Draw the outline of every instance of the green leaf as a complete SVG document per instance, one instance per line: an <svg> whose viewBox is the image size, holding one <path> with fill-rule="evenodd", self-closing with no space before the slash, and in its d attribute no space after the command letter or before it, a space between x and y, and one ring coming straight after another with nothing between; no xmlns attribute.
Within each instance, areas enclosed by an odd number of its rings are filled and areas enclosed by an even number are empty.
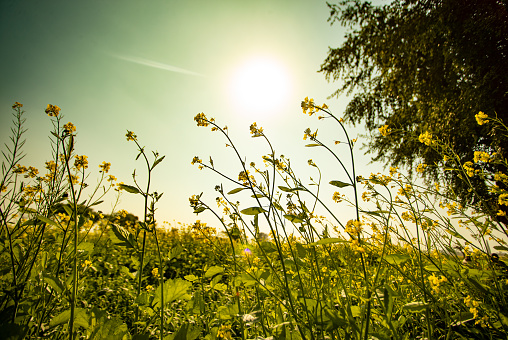
<svg viewBox="0 0 508 340"><path fill-rule="evenodd" d="M188 300L192 297L188 294L188 290L192 287L192 283L182 279L178 278L174 280L168 279L164 284L164 304L166 305L176 300L184 299ZM161 290L161 286L160 284L158 288L157 288L154 296L153 305L154 309L156 307L160 308Z"/></svg>
<svg viewBox="0 0 508 340"><path fill-rule="evenodd" d="M305 145L305 147L311 147L322 146L319 144L309 144Z"/></svg>
<svg viewBox="0 0 508 340"><path fill-rule="evenodd" d="M78 245L77 249L85 252L92 253L94 249L94 243L88 242L83 242L79 244Z"/></svg>
<svg viewBox="0 0 508 340"><path fill-rule="evenodd" d="M263 194L254 194L256 195L251 195L252 198L262 198L266 196Z"/></svg>
<svg viewBox="0 0 508 340"><path fill-rule="evenodd" d="M129 248L137 249L137 244L135 239L133 235L127 230L122 227L115 224L112 224L112 229L109 234L111 239L113 243L117 245L122 246Z"/></svg>
<svg viewBox="0 0 508 340"><path fill-rule="evenodd" d="M197 208L192 212L198 214L206 210L206 208L204 207L199 207Z"/></svg>
<svg viewBox="0 0 508 340"><path fill-rule="evenodd" d="M51 276L44 276L44 280L53 290L57 292L57 294L61 294L65 289L64 285L63 284L60 280L55 277Z"/></svg>
<svg viewBox="0 0 508 340"><path fill-rule="evenodd" d="M396 254L392 254L384 257L384 260L390 264L395 265L401 265L410 260L410 257L408 255Z"/></svg>
<svg viewBox="0 0 508 340"><path fill-rule="evenodd" d="M227 193L228 195L235 194L243 190L247 189L248 188L241 187L239 188L237 188L232 190Z"/></svg>
<svg viewBox="0 0 508 340"><path fill-rule="evenodd" d="M498 246L494 246L493 248L499 251L508 251L508 248L504 246L496 245Z"/></svg>
<svg viewBox="0 0 508 340"><path fill-rule="evenodd" d="M37 215L37 219L41 220L40 221L50 225L52 225L56 227L59 227L59 224L58 224L54 221L48 218L41 215Z"/></svg>
<svg viewBox="0 0 508 340"><path fill-rule="evenodd" d="M279 189L285 192L292 192L292 189L282 186L278 186Z"/></svg>
<svg viewBox="0 0 508 340"><path fill-rule="evenodd" d="M220 273L224 272L224 268L219 266L212 266L205 272L204 276L205 278L209 278L214 276Z"/></svg>
<svg viewBox="0 0 508 340"><path fill-rule="evenodd" d="M134 193L135 194L140 193L140 192L136 187L128 185L123 184L119 184L119 188L122 190L124 190L130 193Z"/></svg>
<svg viewBox="0 0 508 340"><path fill-rule="evenodd" d="M249 208L241 210L241 213L247 215L256 215L262 213L267 212L266 210L261 207L253 207Z"/></svg>
<svg viewBox="0 0 508 340"><path fill-rule="evenodd" d="M164 160L165 156L161 156L163 157L158 158L154 163L151 168L152 168L152 169Z"/></svg>
<svg viewBox="0 0 508 340"><path fill-rule="evenodd" d="M346 240L338 238L324 238L309 244L311 246L321 245L338 243L342 243L347 242Z"/></svg>
<svg viewBox="0 0 508 340"><path fill-rule="evenodd" d="M283 216L285 218L291 222L294 223L303 223L304 221L304 220L294 215L288 214L287 214Z"/></svg>
<svg viewBox="0 0 508 340"><path fill-rule="evenodd" d="M201 333L202 329L199 325L195 325L187 323L183 323L185 324L182 324L178 331L175 332L164 338L164 340L195 340Z"/></svg>
<svg viewBox="0 0 508 340"><path fill-rule="evenodd" d="M414 313L418 313L422 312L426 310L430 304L426 303L422 301L418 301L414 302L408 303L402 306L402 310L407 311Z"/></svg>
<svg viewBox="0 0 508 340"><path fill-rule="evenodd" d="M335 180L333 180L328 183L330 184L337 187L341 188L349 186L350 186L352 185L344 182L343 182Z"/></svg>
<svg viewBox="0 0 508 340"><path fill-rule="evenodd" d="M199 279L197 278L199 277L194 276L196 275L191 274L189 275L184 276L184 279L188 281L193 282Z"/></svg>
<svg viewBox="0 0 508 340"><path fill-rule="evenodd" d="M74 325L84 327L86 330L89 326L88 321L88 317L86 313L86 310L81 308L76 308L75 310L74 321ZM70 320L70 316L71 312L70 309L68 309L59 314L52 319L49 325L49 327L54 327L67 322Z"/></svg>

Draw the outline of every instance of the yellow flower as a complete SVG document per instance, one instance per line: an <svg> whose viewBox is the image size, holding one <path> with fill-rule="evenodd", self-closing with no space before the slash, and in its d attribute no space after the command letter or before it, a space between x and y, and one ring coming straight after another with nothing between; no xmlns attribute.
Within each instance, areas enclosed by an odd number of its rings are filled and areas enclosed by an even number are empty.
<svg viewBox="0 0 508 340"><path fill-rule="evenodd" d="M156 278L160 277L159 276L158 268L153 268L151 272L154 277Z"/></svg>
<svg viewBox="0 0 508 340"><path fill-rule="evenodd" d="M19 165L21 164L16 164L13 170L13 173L22 174L28 171L28 169L24 166Z"/></svg>
<svg viewBox="0 0 508 340"><path fill-rule="evenodd" d="M231 340L233 339L231 333L231 326L229 325L222 325L219 329L217 334L217 338L221 338L229 340Z"/></svg>
<svg viewBox="0 0 508 340"><path fill-rule="evenodd" d="M127 130L127 135L126 133L127 141L134 141L138 138L137 137L132 131Z"/></svg>
<svg viewBox="0 0 508 340"><path fill-rule="evenodd" d="M497 214L499 216L506 216L506 212L505 212L501 210L499 210Z"/></svg>
<svg viewBox="0 0 508 340"><path fill-rule="evenodd" d="M110 171L111 163L103 161L101 165L99 165L100 169L101 169L100 172L108 173L109 169Z"/></svg>
<svg viewBox="0 0 508 340"><path fill-rule="evenodd" d="M480 111L479 113L475 115L476 120L478 124L478 125L482 125L486 123L488 123L488 114L487 116L484 112Z"/></svg>
<svg viewBox="0 0 508 340"><path fill-rule="evenodd" d="M424 172L426 167L427 167L427 164L419 164L417 167L417 172L422 173Z"/></svg>
<svg viewBox="0 0 508 340"><path fill-rule="evenodd" d="M309 111L308 115L312 116L312 113L313 115L315 109L314 104L314 99L310 99L310 101L308 97L305 97L304 101L301 102L301 106L304 114L307 114L307 111Z"/></svg>
<svg viewBox="0 0 508 340"><path fill-rule="evenodd" d="M47 116L53 117L57 117L59 114L61 109L57 106L49 104L48 104L46 109L45 112L49 115Z"/></svg>
<svg viewBox="0 0 508 340"><path fill-rule="evenodd" d="M481 161L482 162L489 162L490 160L490 156L487 152L479 151L475 151L474 154L474 162L477 163Z"/></svg>
<svg viewBox="0 0 508 340"><path fill-rule="evenodd" d="M264 128L260 127L258 129L256 121L250 126L250 132L253 136L254 137L258 137L263 135L263 129Z"/></svg>
<svg viewBox="0 0 508 340"><path fill-rule="evenodd" d="M68 134L71 134L76 131L76 127L70 122L69 122L63 126L64 132Z"/></svg>
<svg viewBox="0 0 508 340"><path fill-rule="evenodd" d="M197 126L203 126L205 127L209 125L209 121L208 123L206 116L205 117L204 113L199 113L199 114L195 116L194 120L197 122Z"/></svg>
<svg viewBox="0 0 508 340"><path fill-rule="evenodd" d="M20 102L15 102L15 104L11 107L14 109L20 108L23 107L23 104L19 103Z"/></svg>
<svg viewBox="0 0 508 340"><path fill-rule="evenodd" d="M420 142L428 146L430 146L432 143L432 134L426 131L427 132L423 132L425 133L420 134L419 139Z"/></svg>
<svg viewBox="0 0 508 340"><path fill-rule="evenodd" d="M75 158L74 166L79 170L79 169L84 168L84 169L88 168L88 163L87 156L85 155L80 156L76 155Z"/></svg>
<svg viewBox="0 0 508 340"><path fill-rule="evenodd" d="M469 177L473 177L475 173L472 162L468 161L469 162L464 163L463 167Z"/></svg>
<svg viewBox="0 0 508 340"><path fill-rule="evenodd" d="M388 135L391 131L391 130L388 125L385 125L383 126L378 129L382 136L388 136Z"/></svg>
<svg viewBox="0 0 508 340"><path fill-rule="evenodd" d="M151 285L147 285L145 289L146 289L147 292L154 290L154 287Z"/></svg>
<svg viewBox="0 0 508 340"><path fill-rule="evenodd" d="M107 180L107 181L112 182L117 180L117 178L115 176L111 175L110 174Z"/></svg>
<svg viewBox="0 0 508 340"><path fill-rule="evenodd" d="M499 195L498 200L498 204L501 205L507 205L508 207L508 193L504 193L504 194Z"/></svg>
<svg viewBox="0 0 508 340"><path fill-rule="evenodd" d="M340 193L338 192L334 192L333 196L332 198L334 202L338 203L342 201L342 197Z"/></svg>

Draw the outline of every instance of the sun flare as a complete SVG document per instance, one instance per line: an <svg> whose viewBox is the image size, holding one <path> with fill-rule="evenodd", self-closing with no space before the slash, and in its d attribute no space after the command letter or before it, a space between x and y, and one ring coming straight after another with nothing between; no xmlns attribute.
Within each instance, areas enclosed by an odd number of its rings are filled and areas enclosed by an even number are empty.
<svg viewBox="0 0 508 340"><path fill-rule="evenodd" d="M289 77L283 65L274 59L257 57L249 59L238 65L230 79L228 92L235 107L239 114L243 114L252 117L270 117L277 114L277 112L287 102L290 90L290 84Z"/></svg>

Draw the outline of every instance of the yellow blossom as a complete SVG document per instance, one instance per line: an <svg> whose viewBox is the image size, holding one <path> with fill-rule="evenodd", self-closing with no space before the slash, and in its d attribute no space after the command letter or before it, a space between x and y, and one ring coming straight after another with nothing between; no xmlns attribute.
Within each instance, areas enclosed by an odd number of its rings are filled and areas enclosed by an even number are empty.
<svg viewBox="0 0 508 340"><path fill-rule="evenodd" d="M475 115L476 120L478 124L478 125L482 125L486 123L488 123L488 114L487 116L484 112L480 111L479 113Z"/></svg>
<svg viewBox="0 0 508 340"><path fill-rule="evenodd" d="M127 130L127 134L126 135L127 141L134 141L138 138L137 137L134 133L134 132Z"/></svg>
<svg viewBox="0 0 508 340"><path fill-rule="evenodd" d="M110 174L107 180L107 181L112 182L117 180L117 178L115 176L111 175Z"/></svg>
<svg viewBox="0 0 508 340"><path fill-rule="evenodd" d="M490 160L490 156L487 152L479 151L475 151L474 154L474 162L477 163L481 161L482 162L489 162Z"/></svg>
<svg viewBox="0 0 508 340"><path fill-rule="evenodd" d="M498 204L501 205L507 205L508 207L508 193L504 193L504 194L499 195L498 200Z"/></svg>
<svg viewBox="0 0 508 340"><path fill-rule="evenodd" d="M388 125L385 125L383 126L378 129L382 136L388 136L388 135L391 131L391 130Z"/></svg>
<svg viewBox="0 0 508 340"><path fill-rule="evenodd" d="M159 276L159 272L158 268L153 268L151 272L152 275L156 278L160 277Z"/></svg>
<svg viewBox="0 0 508 340"><path fill-rule="evenodd" d="M63 129L65 133L70 134L71 134L76 131L76 127L70 122L69 122L63 126Z"/></svg>
<svg viewBox="0 0 508 340"><path fill-rule="evenodd" d="M258 137L263 135L263 129L264 128L260 127L258 129L256 121L250 126L250 132L253 136L254 137Z"/></svg>
<svg viewBox="0 0 508 340"><path fill-rule="evenodd" d="M53 117L57 117L59 114L61 109L57 106L49 104L48 104L46 109L45 112L49 115L47 116Z"/></svg>
<svg viewBox="0 0 508 340"><path fill-rule="evenodd" d="M465 163L464 162L463 167L469 177L473 177L475 173L472 162L469 161Z"/></svg>
<svg viewBox="0 0 508 340"><path fill-rule="evenodd" d="M314 112L315 108L314 103L314 99L310 99L307 97L305 97L304 101L301 102L301 106L304 114L307 114L307 111L309 111L308 113L311 117Z"/></svg>
<svg viewBox="0 0 508 340"><path fill-rule="evenodd" d="M85 155L81 155L83 156L76 155L75 158L74 166L79 170L79 169L84 168L84 169L88 168L88 163L87 156Z"/></svg>
<svg viewBox="0 0 508 340"><path fill-rule="evenodd" d="M109 169L110 171L111 163L103 161L101 165L99 165L100 169L101 169L100 172L108 173Z"/></svg>
<svg viewBox="0 0 508 340"><path fill-rule="evenodd" d="M20 108L23 107L23 104L19 103L20 102L15 102L15 104L11 107L14 109Z"/></svg>
<svg viewBox="0 0 508 340"><path fill-rule="evenodd" d="M203 126L205 127L209 125L209 124L205 115L203 114L205 113L200 113L196 115L194 119L197 123L197 126Z"/></svg>
<svg viewBox="0 0 508 340"><path fill-rule="evenodd" d="M427 164L419 164L417 167L417 172L422 173L424 172L426 167L427 167Z"/></svg>
<svg viewBox="0 0 508 340"><path fill-rule="evenodd" d="M427 131L421 134L420 133L419 140L420 142L428 146L430 146L432 143L432 134L431 134Z"/></svg>

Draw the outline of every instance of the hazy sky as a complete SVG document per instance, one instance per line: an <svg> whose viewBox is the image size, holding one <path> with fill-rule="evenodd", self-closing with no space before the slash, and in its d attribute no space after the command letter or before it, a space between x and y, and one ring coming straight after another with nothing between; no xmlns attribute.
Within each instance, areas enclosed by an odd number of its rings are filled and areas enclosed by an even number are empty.
<svg viewBox="0 0 508 340"><path fill-rule="evenodd" d="M47 104L59 105L65 118L77 126L77 154L88 155L90 176L87 182L93 188L101 161L112 162L111 173L126 184L132 184L131 173L135 167L142 176L143 163L134 160L137 155L134 143L125 141L126 130L133 130L147 150L156 150L167 157L155 170L152 187L165 194L158 205L158 221L192 222L200 219L216 225L210 213L194 216L188 204L188 196L204 192L203 197L213 206L216 196L214 186L223 182L227 191L235 187L213 174L191 165L192 157L199 156L206 161L211 154L217 168L236 178L241 168L231 149L226 149L224 138L206 128L198 128L192 118L201 111L229 128L231 136L248 162L262 163L259 156L270 152L262 140L249 138L249 125L255 121L262 126L275 147L277 155L283 154L291 159L296 171L304 182L309 182L309 176L318 177L306 163L310 157L324 169L325 187L331 179L346 180L336 163L326 162L325 152L304 147L303 131L306 127L319 128L320 137L332 144L334 140L342 139L339 129L302 114L299 102L306 96L313 97L319 103L325 102L340 117L348 98L326 100L339 84L329 84L318 70L330 46L337 47L343 39L343 28L328 24L329 10L325 1L308 0L204 1L181 0L119 1L114 0L60 1L16 1L2 0L0 6L0 42L3 47L0 66L0 142L8 141L12 104L16 101L23 103L28 127L25 165L34 165L43 172L44 162L52 157L48 135L52 125L44 110ZM235 91L235 78L251 60L269 60L280 74L283 100L273 105L263 102L270 93L242 106ZM142 216L142 197L124 193L120 207ZM359 173L366 175L380 167L365 167L369 157L361 157L363 151L357 150ZM111 211L110 203L104 203L99 209L105 212ZM332 189L323 191L330 203ZM354 217L344 210L344 221ZM352 130L353 137L365 131ZM336 149L342 157L347 149Z"/></svg>

